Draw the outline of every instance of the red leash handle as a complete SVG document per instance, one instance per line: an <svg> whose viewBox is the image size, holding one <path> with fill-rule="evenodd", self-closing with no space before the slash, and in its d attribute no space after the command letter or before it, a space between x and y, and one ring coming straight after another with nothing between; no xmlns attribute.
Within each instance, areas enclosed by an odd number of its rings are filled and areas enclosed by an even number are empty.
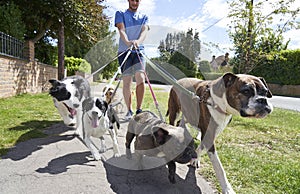
<svg viewBox="0 0 300 194"><path fill-rule="evenodd" d="M144 74L149 87L150 91L156 107L159 113L160 118L163 122L164 120L164 119L159 108L159 105L156 97L151 85L145 69L145 66L143 64L139 55L140 53L138 49L135 51L137 51L137 55L140 63L142 65Z"/></svg>

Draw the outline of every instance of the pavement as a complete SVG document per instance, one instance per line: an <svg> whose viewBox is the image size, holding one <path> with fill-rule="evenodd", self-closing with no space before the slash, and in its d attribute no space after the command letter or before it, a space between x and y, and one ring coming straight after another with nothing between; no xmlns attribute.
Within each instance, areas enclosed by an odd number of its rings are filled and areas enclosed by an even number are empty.
<svg viewBox="0 0 300 194"><path fill-rule="evenodd" d="M195 168L180 164L177 164L176 175L177 184L171 184L168 179L168 168L164 165L158 166L154 168L145 170L132 170L132 168L124 167L128 162L125 156L125 136L128 122L121 121L121 127L118 132L118 138L119 146L122 156L119 158L114 158L112 149L107 150L102 156L102 160L98 161L93 160L89 151L79 139L73 136L74 129L67 127L61 122L43 130L48 136L44 138L37 138L19 143L8 152L0 161L0 194L34 194L38 193L45 194L59 193L86 194L100 193L107 194L113 193L124 194L178 194L201 193L208 194L215 193L215 189L199 174ZM107 146L111 149L112 145L110 136L107 133L104 137ZM100 88L93 87L92 94L97 95ZM93 139L97 146L100 144L97 139ZM120 114L120 118L123 118L124 112Z"/></svg>

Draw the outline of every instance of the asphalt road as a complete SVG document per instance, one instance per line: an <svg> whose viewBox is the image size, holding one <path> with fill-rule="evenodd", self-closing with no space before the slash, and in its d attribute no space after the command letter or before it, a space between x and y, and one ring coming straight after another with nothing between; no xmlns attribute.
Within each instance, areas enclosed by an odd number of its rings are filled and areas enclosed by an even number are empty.
<svg viewBox="0 0 300 194"><path fill-rule="evenodd" d="M274 107L286 109L292 110L300 112L300 98L292 97L275 96L268 100L273 104Z"/></svg>

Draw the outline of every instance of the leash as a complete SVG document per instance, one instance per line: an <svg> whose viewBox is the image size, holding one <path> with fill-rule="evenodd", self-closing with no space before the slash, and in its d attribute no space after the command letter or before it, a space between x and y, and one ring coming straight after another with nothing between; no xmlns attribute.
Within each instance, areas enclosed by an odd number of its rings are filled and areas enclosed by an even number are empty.
<svg viewBox="0 0 300 194"><path fill-rule="evenodd" d="M150 64L150 66L164 78L186 94L187 95L191 97L191 99L195 99L199 101L199 103L203 103L214 108L219 112L223 114L227 114L226 111L222 110L217 104L216 106L214 102L211 103L207 101L206 93L210 93L210 89L209 85L206 85L206 88L203 95L201 96L199 96L187 89L182 86L183 85L178 84L176 78L173 76L163 68L157 64L155 64L146 56L141 53L148 61Z"/></svg>
<svg viewBox="0 0 300 194"><path fill-rule="evenodd" d="M127 48L124 53L123 51L122 53L118 55L118 57L125 53L126 52L127 52L127 53L124 59L121 64L118 68L118 69L115 73L111 80L110 79L109 85L112 85L112 82L116 79L117 75L121 73L121 69L122 67L125 63L132 51L133 47L133 45L129 47L128 46L128 50ZM107 87L103 93L105 95L109 88ZM120 83L120 79L118 84L119 85Z"/></svg>
<svg viewBox="0 0 300 194"><path fill-rule="evenodd" d="M156 107L157 109L161 120L164 121L164 119L161 113L159 106L159 104L153 90L150 82L146 72L145 67L143 64L139 55L141 53L143 55L139 50L138 48L137 50L137 55L140 63L143 68L143 71L147 82L151 93L153 99Z"/></svg>
<svg viewBox="0 0 300 194"><path fill-rule="evenodd" d="M146 59L149 64L158 74L164 78L174 86L178 88L179 90L183 92L190 97L192 98L190 99L196 99L200 101L199 96L198 96L193 92L183 87L182 85L178 84L176 78L175 78L163 68L157 64L154 64L145 54L141 53L144 58Z"/></svg>
<svg viewBox="0 0 300 194"><path fill-rule="evenodd" d="M91 78L93 76L100 71L101 71L108 65L113 61L115 60L125 53L129 50L133 48L132 47L128 47L125 51L122 52L117 55L110 61L103 66L98 69L86 78L87 79Z"/></svg>

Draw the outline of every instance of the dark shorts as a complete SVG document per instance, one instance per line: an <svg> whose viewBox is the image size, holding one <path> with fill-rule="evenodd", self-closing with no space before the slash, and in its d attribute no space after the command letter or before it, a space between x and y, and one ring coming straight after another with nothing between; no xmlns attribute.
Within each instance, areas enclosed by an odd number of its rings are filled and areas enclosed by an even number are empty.
<svg viewBox="0 0 300 194"><path fill-rule="evenodd" d="M123 65L122 64L127 54L127 52L118 57L119 66L120 65L122 65L121 70L122 74L122 76L131 76L135 74L135 72L144 72L144 71L146 67L146 62L142 54L140 52L138 58L138 53L134 51L132 51ZM144 51L139 51L142 52L143 52L144 55Z"/></svg>

